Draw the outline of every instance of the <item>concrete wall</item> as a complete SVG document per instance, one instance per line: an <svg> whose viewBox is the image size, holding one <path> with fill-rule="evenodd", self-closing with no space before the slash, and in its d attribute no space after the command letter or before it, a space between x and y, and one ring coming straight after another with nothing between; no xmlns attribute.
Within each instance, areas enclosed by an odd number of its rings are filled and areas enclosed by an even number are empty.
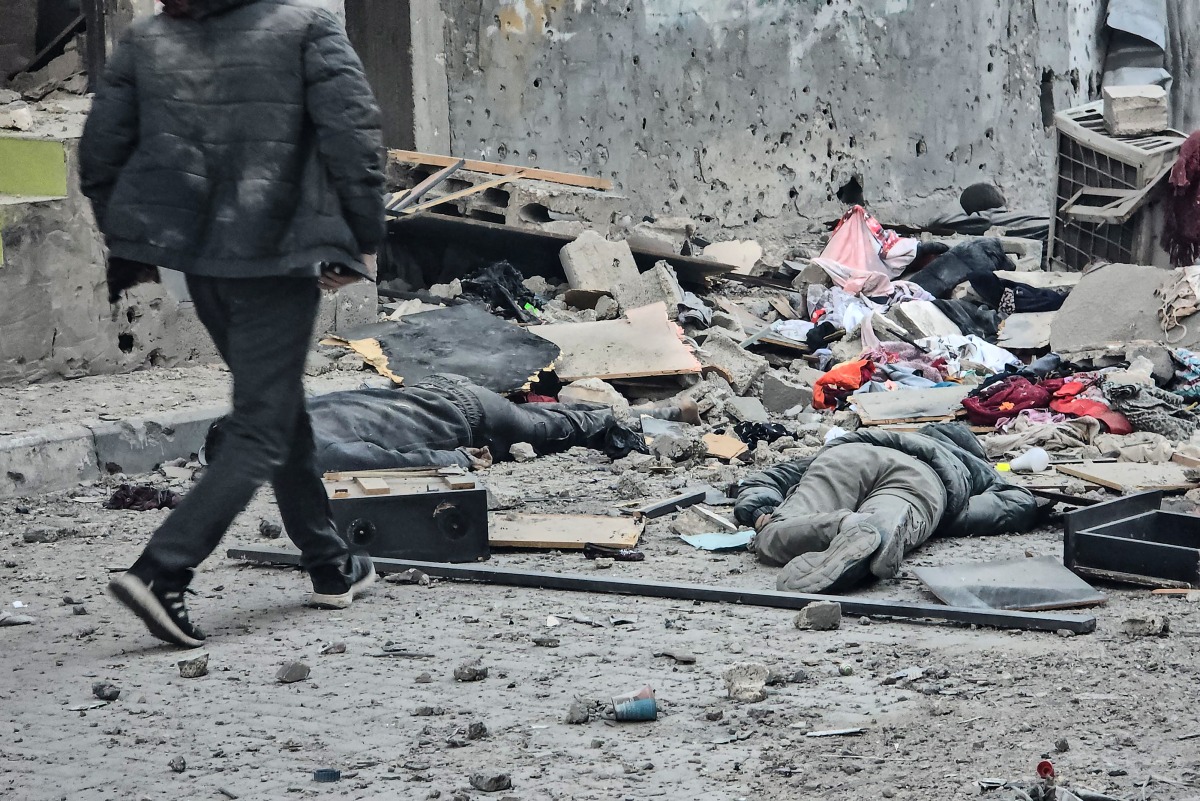
<svg viewBox="0 0 1200 801"><path fill-rule="evenodd" d="M1087 101L1099 85L1102 0L441 0L448 21L445 60L449 86L452 151L456 154L609 176L633 202L631 213L681 214L720 227L784 233L840 213L857 180L868 203L887 220L920 221L954 204L961 187L994 177L1014 205L1046 210L1053 140L1047 127L1052 110Z"/></svg>

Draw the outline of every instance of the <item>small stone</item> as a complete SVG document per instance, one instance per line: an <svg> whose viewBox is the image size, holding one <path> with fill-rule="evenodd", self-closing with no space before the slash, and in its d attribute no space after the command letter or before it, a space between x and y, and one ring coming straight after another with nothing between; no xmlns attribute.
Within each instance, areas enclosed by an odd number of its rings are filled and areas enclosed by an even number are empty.
<svg viewBox="0 0 1200 801"><path fill-rule="evenodd" d="M432 706L426 705L424 706L418 706L412 710L411 715L415 717L420 717L441 716L445 714L445 708L438 706Z"/></svg>
<svg viewBox="0 0 1200 801"><path fill-rule="evenodd" d="M536 646L548 648L557 648L560 644L560 638L543 636L533 637L533 642Z"/></svg>
<svg viewBox="0 0 1200 801"><path fill-rule="evenodd" d="M277 539L282 535L283 531L282 526L276 522L265 519L260 519L258 529L260 537L270 539Z"/></svg>
<svg viewBox="0 0 1200 801"><path fill-rule="evenodd" d="M789 681L794 684L805 683L809 680L809 675L804 669L799 669L794 672Z"/></svg>
<svg viewBox="0 0 1200 801"><path fill-rule="evenodd" d="M323 655L344 654L347 648L346 643L342 641L338 641L336 642L328 643L320 649L320 654Z"/></svg>
<svg viewBox="0 0 1200 801"><path fill-rule="evenodd" d="M76 639L84 639L93 635L97 631L98 627L94 625L87 626L83 626L75 631L74 635Z"/></svg>
<svg viewBox="0 0 1200 801"><path fill-rule="evenodd" d="M81 616L89 614L87 608L82 604L77 604L72 607L72 614Z"/></svg>
<svg viewBox="0 0 1200 801"><path fill-rule="evenodd" d="M1055 743L1055 749L1057 752L1064 753L1070 750L1070 746L1068 740L1065 738L1058 738Z"/></svg>
<svg viewBox="0 0 1200 801"><path fill-rule="evenodd" d="M1150 615L1146 616L1126 618L1122 624L1122 629L1125 634L1131 637L1164 636L1169 633L1169 619L1164 615Z"/></svg>
<svg viewBox="0 0 1200 801"><path fill-rule="evenodd" d="M415 683L426 684L432 682L432 676L427 672L423 672L414 679Z"/></svg>
<svg viewBox="0 0 1200 801"><path fill-rule="evenodd" d="M590 747L594 749L598 749L604 747L604 741L598 738L591 740Z"/></svg>
<svg viewBox="0 0 1200 801"><path fill-rule="evenodd" d="M565 719L565 723L574 725L585 724L590 720L590 713L588 707L579 701L575 701L570 705Z"/></svg>
<svg viewBox="0 0 1200 801"><path fill-rule="evenodd" d="M841 663L838 667L838 672L840 676L846 677L854 674L854 669L852 665L848 663Z"/></svg>
<svg viewBox="0 0 1200 801"><path fill-rule="evenodd" d="M482 792L497 792L512 789L512 784L510 775L505 773L476 773L471 776L469 780L470 784L473 788Z"/></svg>
<svg viewBox="0 0 1200 801"><path fill-rule="evenodd" d="M861 626L866 626L871 625L872 621L869 617L863 616L858 619L858 624Z"/></svg>
<svg viewBox="0 0 1200 801"><path fill-rule="evenodd" d="M121 691L118 687L110 682L102 681L92 683L92 692L95 697L104 701L115 701L120 697Z"/></svg>
<svg viewBox="0 0 1200 801"><path fill-rule="evenodd" d="M509 449L509 454L513 460L522 463L531 461L537 458L537 454L532 445L524 442L519 442L511 445Z"/></svg>
<svg viewBox="0 0 1200 801"><path fill-rule="evenodd" d="M311 670L309 666L299 661L292 661L286 663L280 667L276 674L276 680L281 683L288 684L305 680L310 676Z"/></svg>
<svg viewBox="0 0 1200 801"><path fill-rule="evenodd" d="M204 676L208 673L209 654L205 653L190 659L187 659L177 662L179 673L182 678L196 678Z"/></svg>
<svg viewBox="0 0 1200 801"><path fill-rule="evenodd" d="M840 603L822 601L811 603L802 608L796 616L793 623L797 629L824 631L836 630L840 627L842 612Z"/></svg>
<svg viewBox="0 0 1200 801"><path fill-rule="evenodd" d="M481 722L473 722L468 725L466 733L466 738L472 741L479 740L487 737L489 733L485 724Z"/></svg>
<svg viewBox="0 0 1200 801"><path fill-rule="evenodd" d="M1071 630L1067 629L1060 629L1056 631L1057 635L1063 638L1067 638L1075 636L1075 632Z"/></svg>
<svg viewBox="0 0 1200 801"><path fill-rule="evenodd" d="M593 560L593 568L596 570L612 569L615 560L610 557L598 557Z"/></svg>
<svg viewBox="0 0 1200 801"><path fill-rule="evenodd" d="M706 710L705 715L706 720L713 722L721 721L725 715L722 709L713 707Z"/></svg>
<svg viewBox="0 0 1200 801"><path fill-rule="evenodd" d="M664 650L656 653L655 655L669 658L673 660L678 664L690 665L696 663L696 656L690 652L682 650L675 650Z"/></svg>
<svg viewBox="0 0 1200 801"><path fill-rule="evenodd" d="M764 665L756 663L739 663L728 668L723 674L723 679L729 696L732 700L752 703L759 702L766 699L767 694L764 688L770 673L769 669Z"/></svg>
<svg viewBox="0 0 1200 801"><path fill-rule="evenodd" d="M187 765L183 757L177 756L172 758L168 764L171 770L176 773L183 773L186 769Z"/></svg>
<svg viewBox="0 0 1200 801"><path fill-rule="evenodd" d="M488 668L481 666L478 661L471 663L466 663L454 669L453 675L455 680L461 682L473 682L482 680L487 678L488 674Z"/></svg>

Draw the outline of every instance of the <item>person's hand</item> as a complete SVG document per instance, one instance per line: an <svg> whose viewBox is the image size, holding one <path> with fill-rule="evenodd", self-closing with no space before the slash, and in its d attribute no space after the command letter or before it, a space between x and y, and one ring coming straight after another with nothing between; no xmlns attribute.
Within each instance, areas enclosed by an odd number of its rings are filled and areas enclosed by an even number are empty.
<svg viewBox="0 0 1200 801"><path fill-rule="evenodd" d="M478 471L486 470L493 465L494 460L489 448L485 446L478 449L470 448L465 449L466 453L471 461L471 469Z"/></svg>
<svg viewBox="0 0 1200 801"><path fill-rule="evenodd" d="M763 514L758 517L754 525L756 532L761 532L764 527L769 524L772 518L771 514Z"/></svg>
<svg viewBox="0 0 1200 801"><path fill-rule="evenodd" d="M346 267L335 265L323 268L318 280L319 287L323 290L329 292L335 292L360 280L362 276Z"/></svg>

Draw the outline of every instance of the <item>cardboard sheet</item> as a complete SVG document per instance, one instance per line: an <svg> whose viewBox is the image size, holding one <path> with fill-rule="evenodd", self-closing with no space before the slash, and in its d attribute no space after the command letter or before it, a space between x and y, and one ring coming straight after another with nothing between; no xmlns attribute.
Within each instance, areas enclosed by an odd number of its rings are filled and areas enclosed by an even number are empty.
<svg viewBox="0 0 1200 801"><path fill-rule="evenodd" d="M489 517L489 543L491 547L503 547L549 549L582 549L587 543L620 548L632 548L638 544L644 525L629 517L578 515L555 515L497 513Z"/></svg>
<svg viewBox="0 0 1200 801"><path fill-rule="evenodd" d="M1052 557L1038 557L932 567L916 567L911 571L931 592L947 605L961 607L1032 611L1094 606L1105 602L1106 596L1092 587Z"/></svg>
<svg viewBox="0 0 1200 801"><path fill-rule="evenodd" d="M888 392L875 392L852 396L851 403L855 406L864 425L881 425L891 423L939 420L954 416L961 409L961 402L972 389L968 385L926 389L900 389Z"/></svg>
<svg viewBox="0 0 1200 801"><path fill-rule="evenodd" d="M583 323L557 324L533 326L528 330L561 348L562 354L554 369L564 383L587 378L614 379L667 375L696 374L701 371L701 364L692 351L683 341L680 328L668 318L665 303L657 303L629 311L624 319Z"/></svg>
<svg viewBox="0 0 1200 801"><path fill-rule="evenodd" d="M755 532L751 531L740 531L736 532L725 532L683 535L680 538L697 549L716 552L742 550L747 547Z"/></svg>
<svg viewBox="0 0 1200 801"><path fill-rule="evenodd" d="M1100 463L1085 462L1078 465L1055 465L1055 469L1060 473L1118 491L1129 489L1141 490L1185 491L1198 487L1200 483L1188 480L1184 472L1189 468L1175 462L1155 463L1142 463L1122 462Z"/></svg>

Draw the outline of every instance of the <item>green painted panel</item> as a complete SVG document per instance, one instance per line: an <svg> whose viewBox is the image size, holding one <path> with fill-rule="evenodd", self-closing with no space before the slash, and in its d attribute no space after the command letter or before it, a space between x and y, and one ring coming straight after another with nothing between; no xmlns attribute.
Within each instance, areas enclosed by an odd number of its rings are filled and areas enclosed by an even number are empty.
<svg viewBox="0 0 1200 801"><path fill-rule="evenodd" d="M0 194L65 197L67 193L67 172L65 148L62 141L0 136Z"/></svg>

